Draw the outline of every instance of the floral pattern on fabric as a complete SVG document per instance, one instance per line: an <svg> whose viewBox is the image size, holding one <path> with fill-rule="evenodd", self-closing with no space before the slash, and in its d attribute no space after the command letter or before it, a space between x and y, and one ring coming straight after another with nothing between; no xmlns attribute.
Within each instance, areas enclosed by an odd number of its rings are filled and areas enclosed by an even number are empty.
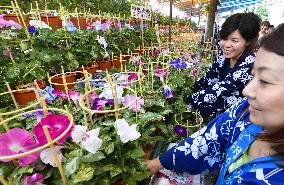
<svg viewBox="0 0 284 185"><path fill-rule="evenodd" d="M194 87L194 93L188 97L187 102L191 104L193 108L198 109L203 117L207 117L211 115L216 116L218 112L222 112L232 105L238 101L243 98L242 91L245 86L252 78L251 72L255 58L255 53L252 54L246 51L244 51L242 55L238 60L236 64L233 68L228 68L229 59L227 59L223 56L219 56L215 62L213 62L205 76L197 81Z"/></svg>
<svg viewBox="0 0 284 185"><path fill-rule="evenodd" d="M161 155L159 158L162 165L165 169L171 170L177 173L187 173L194 175L212 171L219 170L226 160L226 164L230 160L234 162L232 159L240 154L244 151L243 148L236 144L236 139L241 140L252 136L250 135L240 134L247 128L253 124L248 121L249 114L243 111L248 107L248 102L247 98L243 98L242 100L214 119L204 128L184 140ZM250 184L279 184L278 181L284 178L284 171L282 168L278 169L274 168L269 169L270 166L264 168L254 169L254 167L258 165L257 161L253 163L242 166L234 170L230 176L226 176L221 184L245 184L249 182L254 182ZM232 157L227 154L229 147L232 152ZM242 169L249 166L249 170ZM276 163L270 162L274 165Z"/></svg>

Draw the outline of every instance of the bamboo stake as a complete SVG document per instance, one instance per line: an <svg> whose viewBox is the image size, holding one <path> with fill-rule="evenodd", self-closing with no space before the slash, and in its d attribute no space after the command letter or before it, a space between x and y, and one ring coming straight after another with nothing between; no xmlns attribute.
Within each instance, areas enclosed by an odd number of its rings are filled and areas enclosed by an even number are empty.
<svg viewBox="0 0 284 185"><path fill-rule="evenodd" d="M6 82L6 85L10 94L11 94L12 99L17 110L18 108L19 110L19 107L16 101L10 86L8 82Z"/></svg>
<svg viewBox="0 0 284 185"><path fill-rule="evenodd" d="M62 166L57 154L56 150L54 146L54 144L50 144L50 148L52 152L52 155L54 159L56 164L59 171L64 185L67 185L67 181L65 176L64 173ZM46 138L48 142L49 143L53 142L52 141L50 134L46 125L44 125L43 128Z"/></svg>
<svg viewBox="0 0 284 185"><path fill-rule="evenodd" d="M3 123L3 126L8 133L9 129L9 128L6 123ZM0 121L3 122L4 120L3 116L0 114Z"/></svg>
<svg viewBox="0 0 284 185"><path fill-rule="evenodd" d="M62 72L62 77L65 91L66 92L69 103L71 103L70 96L69 97L68 87L66 83L66 78L63 66L61 66Z"/></svg>
<svg viewBox="0 0 284 185"><path fill-rule="evenodd" d="M2 175L0 175L0 182L4 185L9 185Z"/></svg>
<svg viewBox="0 0 284 185"><path fill-rule="evenodd" d="M115 83L113 83L112 79L107 70L106 69L107 76L108 82L109 80L110 87L112 91L114 102L114 109L117 110L119 107L118 100L117 96L116 89L117 88ZM117 121L119 116L119 111L116 111L115 110L115 115Z"/></svg>

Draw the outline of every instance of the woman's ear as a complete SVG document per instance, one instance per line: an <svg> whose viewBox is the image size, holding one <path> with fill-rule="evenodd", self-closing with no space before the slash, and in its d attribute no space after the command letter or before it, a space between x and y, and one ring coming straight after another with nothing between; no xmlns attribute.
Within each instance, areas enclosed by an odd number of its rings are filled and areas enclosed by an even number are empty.
<svg viewBox="0 0 284 185"><path fill-rule="evenodd" d="M245 45L247 47L251 45L251 44L252 43L247 41Z"/></svg>

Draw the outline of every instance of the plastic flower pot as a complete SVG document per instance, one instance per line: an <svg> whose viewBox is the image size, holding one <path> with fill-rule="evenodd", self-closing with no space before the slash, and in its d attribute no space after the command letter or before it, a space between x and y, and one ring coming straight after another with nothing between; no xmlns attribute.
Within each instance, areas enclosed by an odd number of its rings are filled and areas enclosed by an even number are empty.
<svg viewBox="0 0 284 185"><path fill-rule="evenodd" d="M110 60L106 60L108 61L98 61L99 69L104 71L108 70L109 72L112 66L112 61Z"/></svg>
<svg viewBox="0 0 284 185"><path fill-rule="evenodd" d="M30 102L36 100L36 95L34 91L32 90L21 90L13 92L13 94L15 98L19 105L25 105Z"/></svg>
<svg viewBox="0 0 284 185"><path fill-rule="evenodd" d="M51 79L51 83L52 82L57 84L52 84L55 90L56 89L61 90L65 90L65 88L63 82L63 76L61 75L57 76L53 76ZM65 75L66 81L66 83L70 83L76 82L76 75L73 73ZM68 89L70 89L74 87L75 85L75 83L73 84L69 84L67 85Z"/></svg>

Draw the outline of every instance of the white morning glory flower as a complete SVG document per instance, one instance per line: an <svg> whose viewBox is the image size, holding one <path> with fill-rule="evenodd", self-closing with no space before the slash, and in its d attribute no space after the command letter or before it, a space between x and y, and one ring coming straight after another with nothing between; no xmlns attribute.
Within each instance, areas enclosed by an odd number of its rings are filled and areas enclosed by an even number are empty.
<svg viewBox="0 0 284 185"><path fill-rule="evenodd" d="M99 128L93 129L87 132L87 127L78 125L75 125L75 127L73 131L71 133L72 140L76 143L81 143L82 147L88 151L89 152L95 154L101 146L102 144L102 140L98 137L100 129Z"/></svg>
<svg viewBox="0 0 284 185"><path fill-rule="evenodd" d="M58 167L57 166L55 162L55 159L53 157L52 152L50 148L48 148L43 150L42 150L40 154L40 157L43 163L45 164L49 164L54 167ZM64 148L62 147L55 146L55 149L58 156L60 162L62 161L63 157L62 153L61 153L60 149Z"/></svg>
<svg viewBox="0 0 284 185"><path fill-rule="evenodd" d="M71 133L72 141L76 143L80 143L82 140L87 131L87 127L86 126L76 125L75 126L75 127L73 131Z"/></svg>
<svg viewBox="0 0 284 185"><path fill-rule="evenodd" d="M94 129L93 129L87 132L84 137L82 142L82 146L89 152L93 154L94 154L98 151L102 144L102 140L98 137L100 129L98 128Z"/></svg>
<svg viewBox="0 0 284 185"><path fill-rule="evenodd" d="M112 89L109 83L105 83L104 86L103 92L99 95L99 98L111 99L115 99L113 97L113 95ZM120 86L115 86L117 87L114 87L116 91L117 97L117 98L119 101L120 102L121 102L124 88Z"/></svg>
<svg viewBox="0 0 284 185"><path fill-rule="evenodd" d="M136 130L137 124L134 124L130 126L126 121L125 119L119 119L115 121L115 124L114 124L117 129L117 133L120 137L120 139L123 143L127 143L129 141L133 141L137 139L142 135Z"/></svg>
<svg viewBox="0 0 284 185"><path fill-rule="evenodd" d="M103 45L104 49L106 49L108 45L104 37L97 35L97 39L96 39L99 43Z"/></svg>

